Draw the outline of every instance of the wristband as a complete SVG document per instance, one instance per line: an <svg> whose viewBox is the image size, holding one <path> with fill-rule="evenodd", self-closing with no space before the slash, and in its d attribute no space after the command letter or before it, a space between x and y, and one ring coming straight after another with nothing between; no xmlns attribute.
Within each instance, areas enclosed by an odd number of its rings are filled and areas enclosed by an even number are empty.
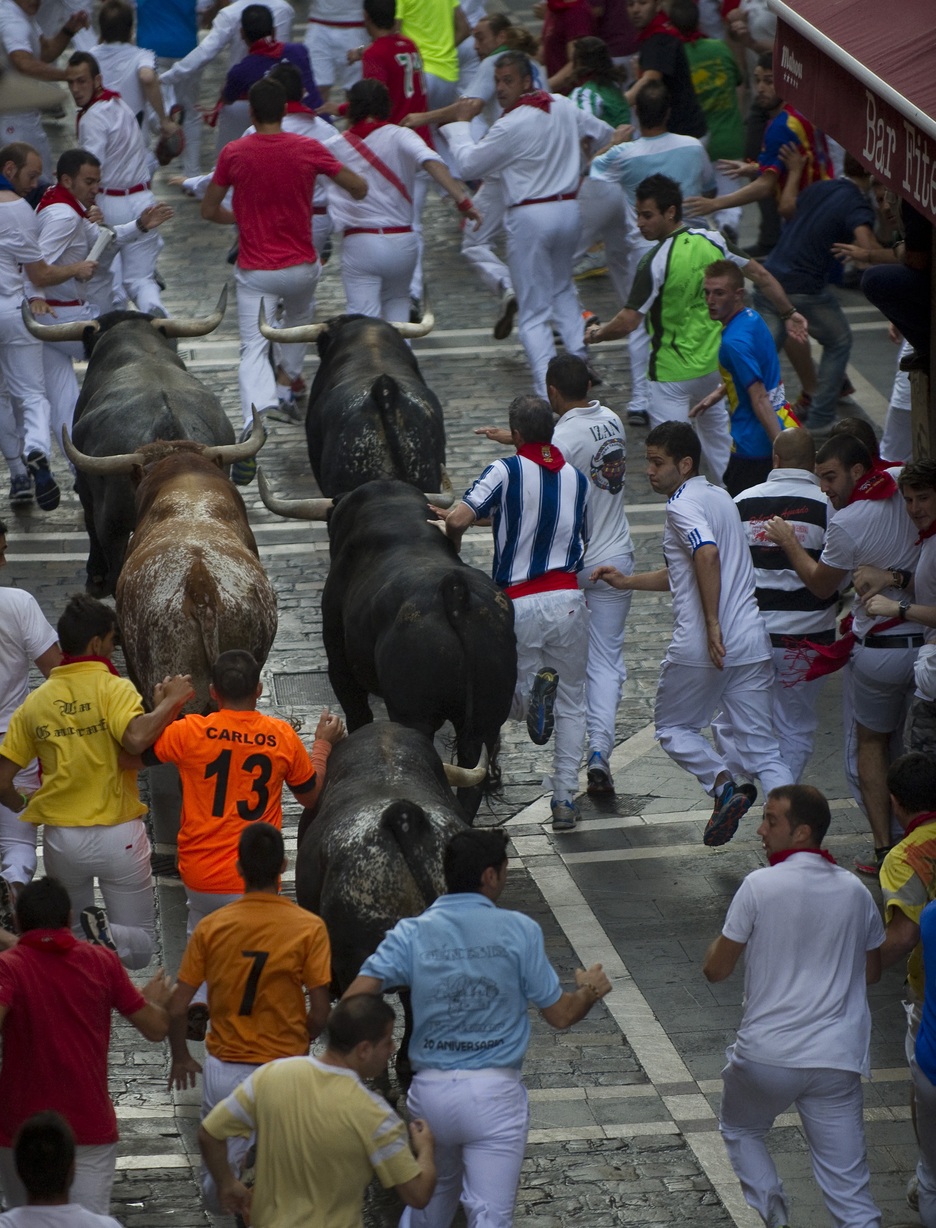
<svg viewBox="0 0 936 1228"><path fill-rule="evenodd" d="M458 202L457 203L457 209L462 213L468 213L473 207L473 203L469 196Z"/></svg>
<svg viewBox="0 0 936 1228"><path fill-rule="evenodd" d="M909 585L912 575L910 571L902 569L892 569L891 572L893 587L904 591Z"/></svg>
<svg viewBox="0 0 936 1228"><path fill-rule="evenodd" d="M146 227L142 222L142 214L135 219L135 224L138 230L143 234L149 233Z"/></svg>
<svg viewBox="0 0 936 1228"><path fill-rule="evenodd" d="M22 800L23 804L21 811L16 813L22 813L23 809L24 811L28 805L29 801L28 797L25 794L21 793L19 795Z"/></svg>
<svg viewBox="0 0 936 1228"><path fill-rule="evenodd" d="M779 317L781 321L785 322L792 318L796 313L796 307L792 307L788 312L780 313Z"/></svg>
<svg viewBox="0 0 936 1228"><path fill-rule="evenodd" d="M898 617L901 621L906 620L910 608L912 603L907 598L898 603Z"/></svg>

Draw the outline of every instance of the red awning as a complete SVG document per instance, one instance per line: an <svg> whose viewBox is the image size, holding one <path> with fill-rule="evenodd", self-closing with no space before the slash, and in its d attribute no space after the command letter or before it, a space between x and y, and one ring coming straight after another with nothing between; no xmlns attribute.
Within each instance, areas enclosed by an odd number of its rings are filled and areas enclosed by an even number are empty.
<svg viewBox="0 0 936 1228"><path fill-rule="evenodd" d="M768 0L779 18L774 53L774 78L778 94L845 147L886 184L936 223L936 6L932 0L900 0L892 5L876 0Z"/></svg>

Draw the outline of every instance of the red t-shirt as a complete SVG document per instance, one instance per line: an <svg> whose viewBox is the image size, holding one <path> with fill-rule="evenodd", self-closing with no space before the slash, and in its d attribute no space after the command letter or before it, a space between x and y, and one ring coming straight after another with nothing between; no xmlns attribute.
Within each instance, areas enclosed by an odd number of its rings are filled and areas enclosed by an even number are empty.
<svg viewBox="0 0 936 1228"><path fill-rule="evenodd" d="M364 50L361 62L363 77L378 80L385 84L389 92L392 106L389 122L398 125L406 115L428 111L429 107L422 61L417 45L410 39L397 33L379 37ZM432 148L429 127L415 129Z"/></svg>
<svg viewBox="0 0 936 1228"><path fill-rule="evenodd" d="M69 929L35 929L21 936L17 946L0 954L0 1005L6 1008L2 1029L3 1053L0 1068L0 1146L9 1148L19 1126L36 1112L53 1109L65 1116L79 1145L110 1145L118 1140L116 1117L108 1092L107 1062L112 1008L128 1017L146 1006L144 997L133 985L116 954L107 948L76 940Z"/></svg>
<svg viewBox="0 0 936 1228"><path fill-rule="evenodd" d="M239 231L238 266L244 269L279 269L315 261L317 257L311 238L312 197L316 175L323 174L333 177L343 169L343 164L318 141L291 133L255 134L231 142L221 150L212 181L221 186L234 188L233 210Z"/></svg>

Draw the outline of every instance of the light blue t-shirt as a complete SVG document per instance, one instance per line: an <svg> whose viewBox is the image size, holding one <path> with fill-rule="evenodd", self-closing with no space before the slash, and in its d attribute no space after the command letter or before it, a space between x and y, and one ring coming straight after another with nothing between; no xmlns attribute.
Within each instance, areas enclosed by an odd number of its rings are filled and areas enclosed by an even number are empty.
<svg viewBox="0 0 936 1228"><path fill-rule="evenodd" d="M634 205L636 187L649 176L658 173L663 174L679 183L683 196L697 196L716 188L714 172L704 147L699 139L670 133L666 133L653 137L638 137L632 141L615 145L593 160L589 173L591 178L622 185L629 202Z"/></svg>
<svg viewBox="0 0 936 1228"><path fill-rule="evenodd" d="M562 993L559 980L546 955L542 932L537 923L522 913L500 908L479 893L456 893L440 897L419 917L400 920L361 968L360 975L381 979L384 989L405 986L411 987L414 1030L409 1050L413 1069L479 1069L489 1067L520 1068L529 1042L528 1000L541 1009L555 1003Z"/></svg>

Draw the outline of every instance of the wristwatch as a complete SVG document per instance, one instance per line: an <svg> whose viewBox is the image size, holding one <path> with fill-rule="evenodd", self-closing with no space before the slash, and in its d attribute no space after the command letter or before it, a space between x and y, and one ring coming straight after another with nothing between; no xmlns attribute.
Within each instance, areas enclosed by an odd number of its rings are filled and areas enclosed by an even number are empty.
<svg viewBox="0 0 936 1228"><path fill-rule="evenodd" d="M898 616L900 620L904 620L907 618L911 603L907 598L898 603Z"/></svg>

